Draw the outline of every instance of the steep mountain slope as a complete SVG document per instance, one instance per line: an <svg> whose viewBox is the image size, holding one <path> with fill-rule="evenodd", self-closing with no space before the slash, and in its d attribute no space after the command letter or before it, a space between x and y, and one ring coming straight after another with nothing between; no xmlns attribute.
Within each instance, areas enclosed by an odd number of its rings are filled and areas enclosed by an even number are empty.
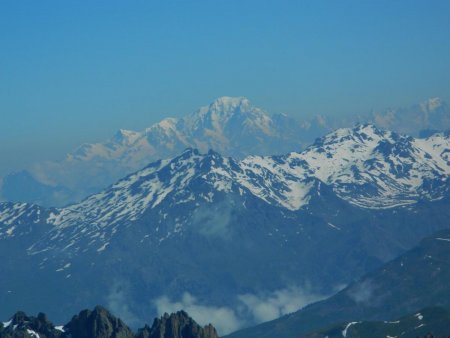
<svg viewBox="0 0 450 338"><path fill-rule="evenodd" d="M83 201L63 208L49 210L26 204L0 204L0 255L9 263L2 266L3 279L0 292L1 314L19 307L31 311L38 310L44 299L52 316L60 320L62 306L67 314L74 309L100 303L121 307L120 311L140 322L162 296L175 303L182 298L192 305L196 302L217 309L224 308L234 316L233 328L281 315L328 294L414 245L420 238L446 226L450 215L448 183L448 135L439 134L427 139L416 139L378 130L369 124L351 129L339 130L319 140L304 152L272 157L251 156L241 161L224 157L212 151L204 155L190 148L173 159L157 161ZM260 314L251 310L254 302L273 301L273 312ZM39 285L32 288L26 276L31 274ZM63 300L75 293L78 297L69 304ZM150 301L142 305L142 296Z"/></svg>
<svg viewBox="0 0 450 338"><path fill-rule="evenodd" d="M423 240L418 246L363 277L327 300L310 305L299 311L288 315L274 321L232 334L229 338L275 337L286 338L299 336L337 322L357 322L363 320L389 320L405 313L411 313L425 307L438 305L448 308L450 304L450 230L447 229L437 233L430 237ZM348 330L350 338L354 336L349 333L353 330Z"/></svg>
<svg viewBox="0 0 450 338"><path fill-rule="evenodd" d="M418 312L393 320L389 321L369 322L365 321L357 322L352 322L335 325L331 327L314 333L306 334L303 338L368 338L391 337L422 337L426 338L441 337L448 337L450 334L450 312L444 308L438 307L431 307L423 309Z"/></svg>

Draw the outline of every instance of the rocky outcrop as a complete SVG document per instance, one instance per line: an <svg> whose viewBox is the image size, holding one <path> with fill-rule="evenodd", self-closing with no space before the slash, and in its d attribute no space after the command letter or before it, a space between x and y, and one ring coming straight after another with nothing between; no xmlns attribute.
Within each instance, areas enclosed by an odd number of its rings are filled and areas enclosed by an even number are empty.
<svg viewBox="0 0 450 338"><path fill-rule="evenodd" d="M4 323L0 323L0 338L60 338L63 333L62 331L57 329L47 318L45 314L39 312L38 317L28 316L23 312L19 311L8 321Z"/></svg>
<svg viewBox="0 0 450 338"><path fill-rule="evenodd" d="M4 323L0 323L0 338L219 338L215 329L211 324L204 327L199 326L184 310L170 315L166 314L159 319L155 319L151 328L147 324L135 334L131 331L121 319L115 317L104 308L98 305L93 311L85 310L74 316L69 323L64 326L56 327L48 320L45 314L39 313L37 317L29 317L23 312L18 312L8 321Z"/></svg>
<svg viewBox="0 0 450 338"><path fill-rule="evenodd" d="M134 338L133 332L123 323L121 319L115 317L102 307L98 306L92 311L88 310L81 311L78 315L74 316L70 322L64 327L65 336L70 336L73 338Z"/></svg>
<svg viewBox="0 0 450 338"><path fill-rule="evenodd" d="M178 312L170 315L166 313L161 318L155 319L151 328L146 326L138 331L136 338L218 338L218 335L214 327L210 324L204 327L202 327L196 323L193 319L189 317L187 313L183 311Z"/></svg>

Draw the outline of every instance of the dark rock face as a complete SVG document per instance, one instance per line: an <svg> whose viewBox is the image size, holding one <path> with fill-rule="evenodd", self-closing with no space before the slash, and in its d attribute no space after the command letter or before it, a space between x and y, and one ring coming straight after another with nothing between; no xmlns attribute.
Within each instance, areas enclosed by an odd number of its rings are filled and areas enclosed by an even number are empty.
<svg viewBox="0 0 450 338"><path fill-rule="evenodd" d="M48 320L45 314L39 313L37 317L27 316L24 312L18 311L7 323L0 323L0 338L58 338L62 336L62 331L55 329L54 325L50 322Z"/></svg>
<svg viewBox="0 0 450 338"><path fill-rule="evenodd" d="M139 330L136 336L138 338L218 338L218 335L214 327L210 324L204 327L203 328L199 325L183 311L178 312L170 315L166 314L159 319L155 319L151 328L147 326Z"/></svg>
<svg viewBox="0 0 450 338"><path fill-rule="evenodd" d="M152 327L146 325L135 334L123 323L121 319L115 317L102 307L98 306L93 311L85 310L74 316L71 321L62 328L56 327L48 321L45 314L39 313L37 317L29 317L23 312L19 311L8 321L4 323L0 322L0 338L218 338L215 328L210 324L203 328L199 325L183 311L178 312L170 315L166 314L159 319L155 319Z"/></svg>
<svg viewBox="0 0 450 338"><path fill-rule="evenodd" d="M134 338L133 332L119 319L110 314L107 310L97 305L93 311L87 310L81 311L78 315L74 316L70 322L63 328L65 332L64 337L81 338Z"/></svg>

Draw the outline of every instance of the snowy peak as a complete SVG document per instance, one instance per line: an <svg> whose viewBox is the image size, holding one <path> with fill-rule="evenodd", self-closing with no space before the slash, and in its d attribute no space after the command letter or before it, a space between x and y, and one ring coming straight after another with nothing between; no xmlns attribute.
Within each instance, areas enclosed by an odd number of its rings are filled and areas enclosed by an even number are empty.
<svg viewBox="0 0 450 338"><path fill-rule="evenodd" d="M394 132L382 130L371 124L360 124L352 128L341 128L321 138L317 139L313 145L307 148L307 150L314 150L326 152L330 156L339 154L342 155L345 151L347 157L352 155L359 156L362 152L376 153L387 156L391 154L398 156L403 156L407 154L401 152L400 149L407 151L413 151L414 138L404 135L398 134ZM434 140L439 143L437 139Z"/></svg>
<svg viewBox="0 0 450 338"><path fill-rule="evenodd" d="M379 140L385 138L390 138L391 132L385 131L379 129L375 126L371 124L359 124L352 128L340 128L333 132L328 134L323 137L316 140L315 145L321 144L326 145L335 144L339 144L344 143L348 141L356 143L364 143Z"/></svg>
<svg viewBox="0 0 450 338"><path fill-rule="evenodd" d="M365 119L372 121L382 128L391 130L415 136L434 131L440 131L450 129L450 111L449 107L444 101L437 97L434 97L406 108L402 108L390 109L384 112L376 112L371 114L372 116Z"/></svg>
<svg viewBox="0 0 450 338"><path fill-rule="evenodd" d="M141 134L138 132L129 130L121 129L117 131L117 132L112 139L112 142L118 143L124 145L130 145L134 143L140 136Z"/></svg>
<svg viewBox="0 0 450 338"><path fill-rule="evenodd" d="M101 226L135 220L147 210L155 208L165 202L175 205L187 201L214 200L204 194L229 193L249 194L270 204L291 210L297 210L308 204L312 192L320 182L331 187L341 199L365 208L385 208L414 203L422 198L429 199L438 198L442 192L428 186L430 181L446 182L450 171L448 159L449 137L436 135L428 139L416 139L380 130L370 125L362 125L351 129L340 129L323 138L303 152L271 157L251 156L241 161L225 157L211 150L206 155L191 147L172 159L155 162L111 186L108 190L92 196L81 203L63 209L51 219L53 223L62 225L80 220ZM199 185L208 191L198 191Z"/></svg>
<svg viewBox="0 0 450 338"><path fill-rule="evenodd" d="M165 132L170 132L176 129L178 124L179 120L175 118L166 118L161 121L146 129L144 133L149 134L156 130L164 131Z"/></svg>
<svg viewBox="0 0 450 338"><path fill-rule="evenodd" d="M186 120L187 124L192 123L191 128L196 128L199 126L194 124L208 119L212 119L217 118L225 123L231 118L235 115L244 115L249 114L254 111L260 111L260 109L252 106L247 98L243 97L222 97L215 100L207 106L203 106L198 110L187 117Z"/></svg>
<svg viewBox="0 0 450 338"><path fill-rule="evenodd" d="M247 98L243 97L229 97L225 96L217 99L210 104L208 110L209 112L213 112L217 114L224 115L228 115L236 113L245 113L251 111L252 109L250 102Z"/></svg>
<svg viewBox="0 0 450 338"><path fill-rule="evenodd" d="M185 123L190 132L194 135L198 135L204 133L212 137L222 137L229 140L234 138L233 133L244 129L252 129L253 132L261 132L269 135L274 133L273 128L273 121L269 115L259 108L252 106L249 100L244 97L222 97L213 102L209 106L203 107L185 119Z"/></svg>
<svg viewBox="0 0 450 338"><path fill-rule="evenodd" d="M110 139L105 142L82 145L60 162L42 162L34 165L30 172L41 182L51 182L52 185L64 187L70 194L64 198L64 205L70 197L80 200L79 196L85 197L106 187L126 175L143 167L152 161L164 158L174 157L188 147L196 148L203 152L213 149L227 156L242 158L250 154L268 154L283 153L301 148L301 142L294 136L301 134L289 118L277 118L275 122L267 113L251 104L246 97L220 97L210 104L183 118L166 118L140 132L121 129ZM62 201L55 201L52 205L60 205Z"/></svg>
<svg viewBox="0 0 450 338"><path fill-rule="evenodd" d="M423 187L430 185L432 181L446 182L450 171L449 163L447 159L450 139L442 134L437 134L427 139L417 139L392 132L383 131L371 125L359 125L352 129L348 128L338 130L317 141L303 153L291 156L306 161L316 177L328 184L332 184L339 196L359 206L373 208L382 208L413 203L421 198L430 199L437 198L441 194Z"/></svg>

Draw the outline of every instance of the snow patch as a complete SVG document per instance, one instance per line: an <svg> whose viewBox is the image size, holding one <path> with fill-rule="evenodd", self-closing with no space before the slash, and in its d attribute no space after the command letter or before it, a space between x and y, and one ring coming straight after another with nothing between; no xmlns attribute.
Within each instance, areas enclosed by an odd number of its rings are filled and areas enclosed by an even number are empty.
<svg viewBox="0 0 450 338"><path fill-rule="evenodd" d="M335 225L333 225L333 224L328 222L327 224L331 227L338 230L341 230L341 228Z"/></svg>
<svg viewBox="0 0 450 338"><path fill-rule="evenodd" d="M445 241L446 241L450 242L450 239L446 238L436 238L436 240Z"/></svg>
<svg viewBox="0 0 450 338"><path fill-rule="evenodd" d="M33 338L39 338L39 336L35 331L28 329L27 328L27 333Z"/></svg>
<svg viewBox="0 0 450 338"><path fill-rule="evenodd" d="M345 328L342 332L343 337L347 337L347 333L349 328L354 325L360 323L358 322L351 322L347 324Z"/></svg>
<svg viewBox="0 0 450 338"><path fill-rule="evenodd" d="M2 323L4 328L5 328L9 327L12 322L12 319L6 322L4 322Z"/></svg>

